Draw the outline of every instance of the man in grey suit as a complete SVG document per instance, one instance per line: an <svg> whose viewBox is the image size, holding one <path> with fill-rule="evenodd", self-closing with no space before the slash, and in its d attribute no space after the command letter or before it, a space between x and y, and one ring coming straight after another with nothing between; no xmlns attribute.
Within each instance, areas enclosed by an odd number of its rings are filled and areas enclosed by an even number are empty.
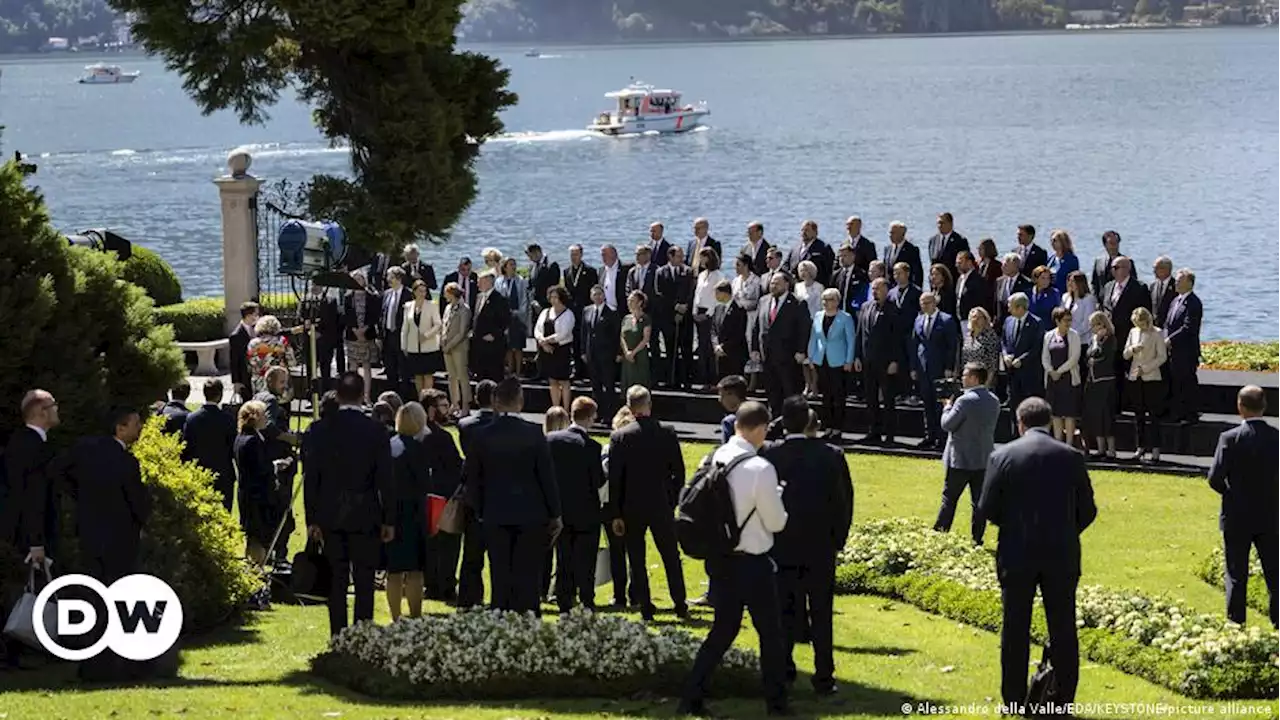
<svg viewBox="0 0 1280 720"><path fill-rule="evenodd" d="M971 532L974 545L982 545L986 522L979 508L984 473L993 450L995 433L1000 415L1000 401L986 386L988 372L984 365L969 362L963 369L962 382L965 391L953 400L945 401L940 427L948 434L942 458L946 473L941 506L933 528L940 532L950 532L959 499L967 486L970 493L972 508Z"/></svg>

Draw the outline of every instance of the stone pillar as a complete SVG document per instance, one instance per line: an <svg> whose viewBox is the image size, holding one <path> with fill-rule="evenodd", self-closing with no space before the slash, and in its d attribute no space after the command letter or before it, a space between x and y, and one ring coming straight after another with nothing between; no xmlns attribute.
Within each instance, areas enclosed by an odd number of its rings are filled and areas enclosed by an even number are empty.
<svg viewBox="0 0 1280 720"><path fill-rule="evenodd" d="M248 174L252 158L245 148L237 148L229 153L227 160L228 174L214 180L221 198L223 266L226 329L229 334L240 322L239 306L243 303L259 296L257 245L258 233L254 207L255 198L262 181Z"/></svg>

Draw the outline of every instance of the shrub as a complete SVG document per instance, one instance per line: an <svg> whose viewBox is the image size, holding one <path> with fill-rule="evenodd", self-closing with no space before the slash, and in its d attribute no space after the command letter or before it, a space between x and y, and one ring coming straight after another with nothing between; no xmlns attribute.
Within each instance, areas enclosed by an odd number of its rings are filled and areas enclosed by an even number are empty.
<svg viewBox="0 0 1280 720"><path fill-rule="evenodd" d="M1273 373L1280 369L1280 342L1251 342L1217 341L1202 344L1201 349L1202 362L1201 367L1209 369L1264 372Z"/></svg>
<svg viewBox="0 0 1280 720"><path fill-rule="evenodd" d="M1263 613L1269 613L1269 596L1263 575L1260 561L1256 553L1251 552L1249 567L1249 580L1246 593L1247 606ZM1224 552L1221 547L1216 547L1195 567L1195 574L1209 585L1222 589L1225 583Z"/></svg>
<svg viewBox="0 0 1280 720"><path fill-rule="evenodd" d="M18 399L32 386L47 389L58 399L63 426L51 435L51 441L59 445L86 434L100 432L102 419L111 405L148 406L185 374L182 356L172 342L172 329L154 323L152 302L138 286L120 281L122 264L112 253L72 247L50 224L40 192L27 187L15 163L0 164L0 396L7 410L0 414L0 439L21 422L16 411Z"/></svg>
<svg viewBox="0 0 1280 720"><path fill-rule="evenodd" d="M226 338L224 302L221 298L195 298L181 303L155 308L156 323L172 325L176 341L181 342L196 342Z"/></svg>
<svg viewBox="0 0 1280 720"><path fill-rule="evenodd" d="M145 247L133 245L131 257L124 263L121 278L142 288L158 307L175 304L182 302L181 286L178 276L171 266L155 252Z"/></svg>
<svg viewBox="0 0 1280 720"><path fill-rule="evenodd" d="M181 456L182 444L176 436L163 433L163 418L155 417L147 422L142 435L132 449L140 464L144 482L150 490L153 498L153 511L142 542L139 566L143 572L162 578L173 587L184 608L184 631L198 631L208 629L225 621L262 585L258 576L243 559L245 540L240 528L223 506L221 496L213 487L213 474L192 462L183 462Z"/></svg>
<svg viewBox="0 0 1280 720"><path fill-rule="evenodd" d="M482 609L443 616L405 619L385 627L363 622L345 630L332 640L328 651L313 660L313 670L332 681L374 696L422 699L520 697L616 696L645 691L673 691L685 679L701 641L685 631L668 629L652 632L642 624L619 617L578 610L547 623L531 615ZM748 651L731 647L716 679L737 694L758 693L758 656Z"/></svg>

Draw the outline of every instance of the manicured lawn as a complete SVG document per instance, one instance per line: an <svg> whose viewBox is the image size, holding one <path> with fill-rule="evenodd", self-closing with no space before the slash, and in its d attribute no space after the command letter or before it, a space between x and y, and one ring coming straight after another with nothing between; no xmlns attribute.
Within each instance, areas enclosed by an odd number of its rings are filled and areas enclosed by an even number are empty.
<svg viewBox="0 0 1280 720"><path fill-rule="evenodd" d="M597 700L509 702L468 706L383 703L355 695L306 674L307 661L326 644L327 618L324 607L280 607L253 616L247 626L196 639L184 653L180 681L161 687L102 689L83 688L70 679L67 667L0 676L0 713L9 718L169 717L340 718L598 718L604 716L668 716L674 709L673 699L654 697ZM817 699L802 680L795 692L795 707L805 717L902 717L902 703L928 701L947 705L990 704L999 694L999 636L924 613L905 604L872 597L838 597L836 627L838 698ZM1219 542L1216 526L1217 497L1201 479L1099 472L1093 478L1100 513L1096 523L1085 535L1083 582L1169 593L1210 614L1222 612L1222 594L1194 577L1195 562ZM937 508L942 472L937 462L851 454L856 493L855 521L894 516L915 516L931 520ZM1193 703L1165 689L1106 667L1084 664L1077 701L1084 703ZM712 707L732 717L758 717L762 704L754 700L722 700ZM649 571L658 607L670 606L656 552L650 554ZM687 562L684 570L691 596L705 589L702 563ZM709 446L688 445L684 451L690 471ZM801 671L812 670L812 654L806 646L796 650ZM1086 716L1132 717L1133 711L1098 708ZM963 500L953 530L964 533L970 512ZM705 632L709 612L695 611L695 632ZM747 622L738 642L754 646L755 636ZM1274 702L1260 704L1264 716L1275 717L1280 707ZM385 604L379 596L378 621L388 621ZM302 545L301 528L290 541L295 549ZM610 590L601 587L598 598L606 603ZM674 617L660 612L658 622L674 622ZM988 533L988 546L994 547L997 530ZM447 612L443 605L431 604L431 612ZM1221 704L1208 703L1223 717ZM1251 622L1267 622L1253 612Z"/></svg>

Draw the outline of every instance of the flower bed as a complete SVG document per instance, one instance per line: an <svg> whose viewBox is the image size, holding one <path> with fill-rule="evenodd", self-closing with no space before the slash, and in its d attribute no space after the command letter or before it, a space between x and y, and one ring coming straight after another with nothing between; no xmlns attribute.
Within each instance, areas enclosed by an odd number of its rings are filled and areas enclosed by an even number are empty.
<svg viewBox="0 0 1280 720"><path fill-rule="evenodd" d="M444 616L407 619L383 626L363 622L344 631L332 640L329 650L313 660L313 671L329 680L372 696L412 699L457 698L615 696L644 691L679 692L701 641L685 631L665 629L654 632L641 624L622 618L577 610L550 623L529 615L478 609ZM758 658L754 653L731 647L715 677L719 692L740 695L758 693Z"/></svg>
<svg viewBox="0 0 1280 720"><path fill-rule="evenodd" d="M1200 615L1174 601L1150 598L1135 592L1118 592L1097 586L1081 586L1077 598L1077 617L1082 655L1096 662L1105 663L1196 698L1236 698L1275 697L1278 688L1277 653L1278 634L1255 626L1239 627L1218 616ZM1000 629L1002 613L994 560L986 550L974 547L958 534L936 533L916 519L892 519L858 525L841 555L836 581L839 592L876 594L899 598L924 610L992 631ZM1032 638L1042 643L1047 637L1042 608L1037 604L1032 626Z"/></svg>
<svg viewBox="0 0 1280 720"><path fill-rule="evenodd" d="M1269 612L1269 597L1259 558L1254 551L1250 553L1249 578L1246 600L1248 607L1264 613ZM1195 567L1195 574L1209 585L1219 588L1224 588L1224 550L1220 547L1216 547Z"/></svg>
<svg viewBox="0 0 1280 720"><path fill-rule="evenodd" d="M1280 344L1274 341L1266 342L1213 341L1201 344L1201 367L1208 369L1265 372L1276 372L1280 363Z"/></svg>

